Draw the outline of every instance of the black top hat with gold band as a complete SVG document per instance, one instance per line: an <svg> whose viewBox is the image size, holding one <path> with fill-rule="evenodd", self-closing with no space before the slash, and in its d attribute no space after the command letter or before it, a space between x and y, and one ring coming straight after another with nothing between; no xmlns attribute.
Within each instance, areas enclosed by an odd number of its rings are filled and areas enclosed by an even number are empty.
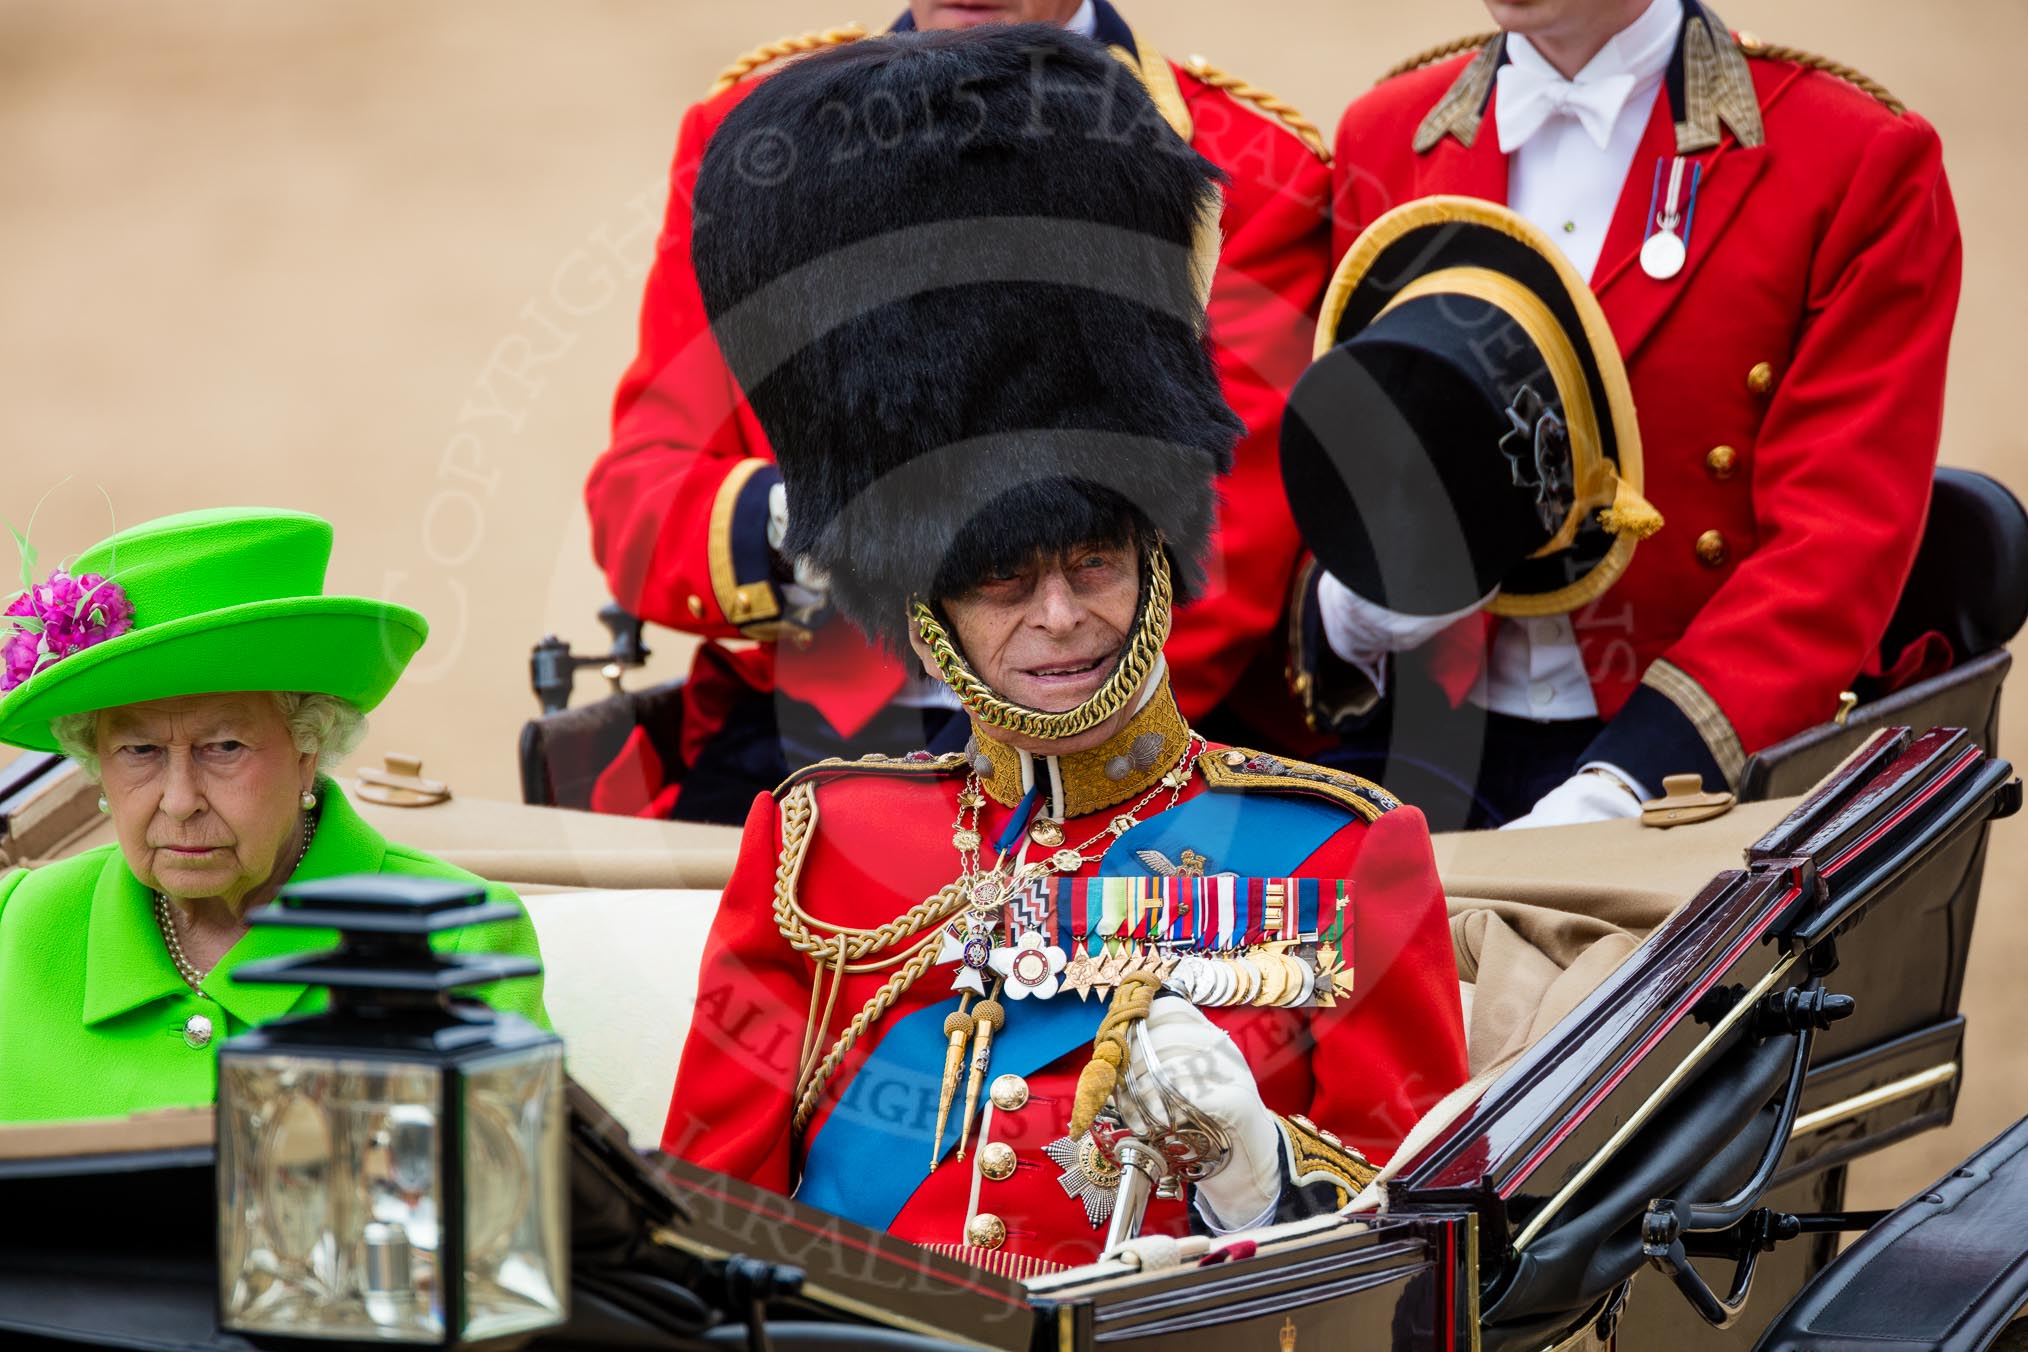
<svg viewBox="0 0 2028 1352"><path fill-rule="evenodd" d="M1499 589L1489 609L1507 616L1555 615L1589 603L1623 574L1637 541L1660 528L1662 519L1641 495L1641 448L1628 382L1613 335L1594 295L1547 236L1511 210L1479 199L1439 196L1412 202L1381 217L1357 239L1337 268L1323 305L1313 363L1292 392L1280 439L1284 481L1297 526L1318 559L1356 594L1398 612L1433 616L1467 609Z"/></svg>

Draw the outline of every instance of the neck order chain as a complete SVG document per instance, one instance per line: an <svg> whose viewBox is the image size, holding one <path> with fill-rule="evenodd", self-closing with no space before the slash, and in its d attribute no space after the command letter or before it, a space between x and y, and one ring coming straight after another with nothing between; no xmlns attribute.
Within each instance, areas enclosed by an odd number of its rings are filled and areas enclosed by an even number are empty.
<svg viewBox="0 0 2028 1352"><path fill-rule="evenodd" d="M165 893L156 891L154 906L155 917L169 955L180 976L193 991L200 991L208 971L201 971L190 961L181 944L171 911L171 904ZM297 857L290 869L291 876L299 868L315 834L317 819L314 814L305 813Z"/></svg>
<svg viewBox="0 0 2028 1352"><path fill-rule="evenodd" d="M1056 850L1044 862L1011 867L1004 853L990 870L981 870L979 820L985 797L980 776L974 771L961 791L953 838L960 854L961 876L884 926L861 928L831 924L807 913L798 896L801 871L818 816L813 784L798 785L782 803L782 844L777 866L774 913L779 931L796 950L810 956L816 968L803 1053L800 1059L793 1127L800 1134L814 1113L824 1088L861 1036L936 962L946 926L966 912L1003 901L1009 889L1053 872L1072 873L1103 855L1087 853L1122 836L1157 797L1168 791L1162 810L1174 805L1207 743L1193 731L1186 736L1183 756L1149 791L1081 845ZM817 1048L830 1020L844 975L885 969L901 965L844 1028L828 1052L818 1059ZM995 900L987 902L982 887L991 891Z"/></svg>

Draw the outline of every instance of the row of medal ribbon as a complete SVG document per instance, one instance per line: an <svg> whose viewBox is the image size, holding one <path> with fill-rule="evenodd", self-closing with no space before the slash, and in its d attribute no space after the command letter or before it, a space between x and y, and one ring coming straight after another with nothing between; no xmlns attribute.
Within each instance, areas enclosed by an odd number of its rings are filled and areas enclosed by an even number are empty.
<svg viewBox="0 0 2028 1352"><path fill-rule="evenodd" d="M1209 876L1057 878L1037 880L1018 892L1004 907L1004 932L1008 958L992 965L1007 974L1009 994L1047 997L1061 990L1104 997L1128 970L1155 970L1169 988L1202 1006L1294 1007L1334 1003L1353 989L1351 886L1347 881L1310 878L1246 878L1225 874Z"/></svg>

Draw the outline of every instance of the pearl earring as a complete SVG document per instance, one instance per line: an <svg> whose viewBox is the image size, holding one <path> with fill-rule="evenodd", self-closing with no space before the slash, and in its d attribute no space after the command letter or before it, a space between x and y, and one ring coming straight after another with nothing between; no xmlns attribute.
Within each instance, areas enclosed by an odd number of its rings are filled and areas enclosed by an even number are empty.
<svg viewBox="0 0 2028 1352"><path fill-rule="evenodd" d="M97 798L97 809L103 814L109 814L110 810L109 802L106 796L102 794Z"/></svg>
<svg viewBox="0 0 2028 1352"><path fill-rule="evenodd" d="M314 810L318 806L319 799L313 791L305 790L300 795L299 802L302 809L306 811Z"/></svg>

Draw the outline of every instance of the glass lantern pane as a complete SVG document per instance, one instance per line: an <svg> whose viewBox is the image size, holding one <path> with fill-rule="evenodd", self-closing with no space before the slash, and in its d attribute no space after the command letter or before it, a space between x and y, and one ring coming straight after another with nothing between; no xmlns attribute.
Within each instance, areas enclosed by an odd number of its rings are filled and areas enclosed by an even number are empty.
<svg viewBox="0 0 2028 1352"><path fill-rule="evenodd" d="M225 1326L238 1332L420 1343L441 1342L445 1324L438 1258L442 1083L435 1067L349 1059L320 1061L294 1056L221 1056L218 1167L221 1237L220 1304Z"/></svg>
<svg viewBox="0 0 2028 1352"><path fill-rule="evenodd" d="M567 1212L563 1048L553 1043L468 1064L463 1073L466 1237L464 1339L476 1340L559 1324L567 1315Z"/></svg>

